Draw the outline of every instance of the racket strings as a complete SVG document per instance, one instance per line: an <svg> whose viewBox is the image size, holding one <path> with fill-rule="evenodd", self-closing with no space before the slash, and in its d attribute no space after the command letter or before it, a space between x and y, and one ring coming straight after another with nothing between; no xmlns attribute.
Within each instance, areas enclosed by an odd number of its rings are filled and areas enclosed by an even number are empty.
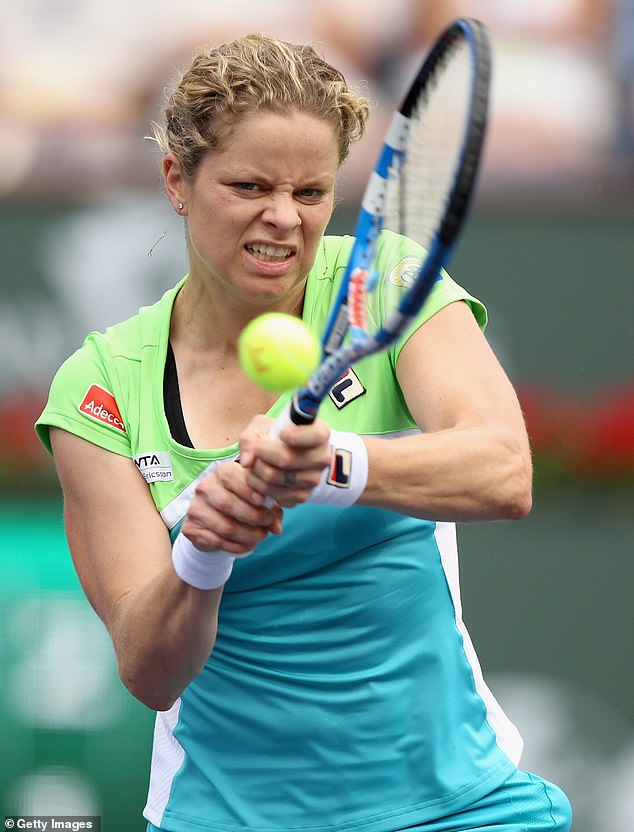
<svg viewBox="0 0 634 832"><path fill-rule="evenodd" d="M448 209L457 167L461 159L465 136L469 121L473 70L470 48L459 38L435 69L434 77L428 82L425 94L421 95L410 116L406 153L392 176L388 178L388 191L385 227L414 239L428 249L442 222Z"/></svg>
<svg viewBox="0 0 634 832"><path fill-rule="evenodd" d="M355 239L323 336L324 361L293 399L294 421L312 422L320 403L334 384L354 362L390 346L422 308L437 281L441 268L447 264L465 219L477 172L486 125L490 77L490 49L486 30L478 21L462 18L450 25L435 42L420 68L417 77L390 121L382 149L365 191L355 231ZM399 233L417 241L431 256L418 255L414 247L387 235L381 240L383 229Z"/></svg>

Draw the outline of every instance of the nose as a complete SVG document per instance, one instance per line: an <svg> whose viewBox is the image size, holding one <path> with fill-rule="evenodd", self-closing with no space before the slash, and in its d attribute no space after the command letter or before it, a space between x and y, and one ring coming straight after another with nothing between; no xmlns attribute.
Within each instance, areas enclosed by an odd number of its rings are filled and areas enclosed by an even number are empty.
<svg viewBox="0 0 634 832"><path fill-rule="evenodd" d="M301 217L297 209L297 205L291 194L271 194L267 200L267 203L262 215L262 219L267 223L285 231L290 230L301 225Z"/></svg>

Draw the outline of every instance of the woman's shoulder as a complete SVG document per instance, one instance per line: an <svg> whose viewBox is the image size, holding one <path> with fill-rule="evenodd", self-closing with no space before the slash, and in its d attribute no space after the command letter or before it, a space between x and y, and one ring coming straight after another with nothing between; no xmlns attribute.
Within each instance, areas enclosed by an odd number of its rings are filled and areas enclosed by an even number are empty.
<svg viewBox="0 0 634 832"><path fill-rule="evenodd" d="M127 435L128 404L139 395L140 379L143 373L147 374L156 364L157 357L167 343L171 309L178 287L174 287L152 305L143 307L131 317L109 327L104 332L90 332L80 347L65 360L53 378L46 406L36 425L37 433L50 451L48 427L55 424L118 452L125 452L124 439ZM110 442L101 441L104 428Z"/></svg>
<svg viewBox="0 0 634 832"><path fill-rule="evenodd" d="M158 346L167 336L173 303L181 283L165 292L155 303L142 307L130 317L108 327L102 332L92 332L85 339L82 349L105 351L112 356L133 359L138 358L141 352L148 347Z"/></svg>

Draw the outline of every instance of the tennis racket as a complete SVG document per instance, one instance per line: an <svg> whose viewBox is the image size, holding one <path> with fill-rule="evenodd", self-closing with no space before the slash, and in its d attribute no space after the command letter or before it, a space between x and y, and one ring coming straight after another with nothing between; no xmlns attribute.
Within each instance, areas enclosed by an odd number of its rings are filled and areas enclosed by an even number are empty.
<svg viewBox="0 0 634 832"><path fill-rule="evenodd" d="M289 409L280 415L272 430L276 436L287 423L306 424L315 419L321 402L344 372L357 360L387 348L421 309L453 251L467 213L476 180L486 127L491 69L490 44L485 26L473 19L458 19L444 30L427 55L399 110L394 113L376 166L367 184L355 232L355 240L347 267L322 338L322 362L303 388L295 391ZM385 230L404 235L420 244L425 252L417 272L399 294L398 300L373 333L368 330L367 297L380 284L375 261L378 239Z"/></svg>

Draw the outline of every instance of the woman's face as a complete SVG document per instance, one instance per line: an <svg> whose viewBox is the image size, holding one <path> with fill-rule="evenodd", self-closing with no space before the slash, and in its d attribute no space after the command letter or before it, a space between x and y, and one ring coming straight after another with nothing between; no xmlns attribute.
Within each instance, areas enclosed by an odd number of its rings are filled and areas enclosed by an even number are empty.
<svg viewBox="0 0 634 832"><path fill-rule="evenodd" d="M303 113L281 114L265 111L242 117L219 148L205 156L191 179L181 178L176 160L166 166L168 190L170 173L178 178L187 219L191 279L203 281L212 291L226 294L226 299L257 305L274 305L299 311L306 277L313 264L319 243L333 210L334 188L339 165L338 148L334 128L323 119Z"/></svg>

